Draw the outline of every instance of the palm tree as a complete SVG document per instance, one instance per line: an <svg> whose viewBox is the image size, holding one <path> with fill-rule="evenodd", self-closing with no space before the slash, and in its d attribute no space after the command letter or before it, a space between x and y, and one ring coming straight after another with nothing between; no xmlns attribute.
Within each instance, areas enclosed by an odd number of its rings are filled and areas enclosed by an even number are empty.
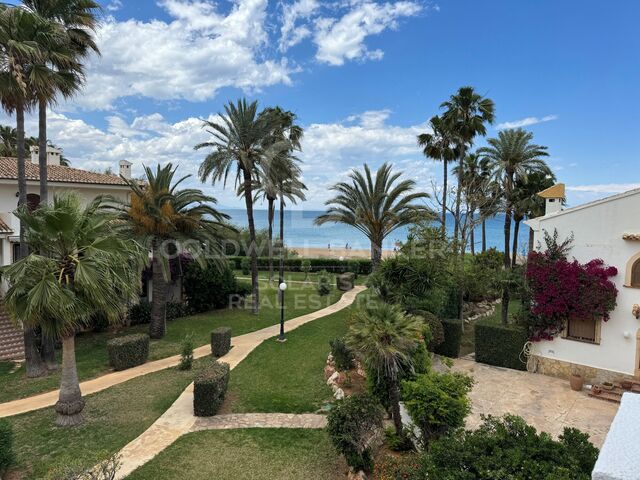
<svg viewBox="0 0 640 480"><path fill-rule="evenodd" d="M258 114L258 105L256 101L248 104L245 98L235 103L229 102L225 107L225 114L220 114L220 121L204 121L203 126L214 139L196 145L194 149L213 148L212 152L208 154L199 169L199 177L203 183L210 177L213 183L222 180L225 186L229 176L235 169L235 180L240 195L244 198L246 207L250 240L249 253L251 261L252 291L252 312L257 315L259 308L259 295L256 233L253 210L253 187L258 175L258 167L278 154L289 149L289 144L283 145L272 141L273 126L272 115Z"/></svg>
<svg viewBox="0 0 640 480"><path fill-rule="evenodd" d="M448 129L442 118L438 116L435 116L430 119L429 123L432 133L425 133L418 135L418 145L423 148L423 153L426 157L443 162L443 183L441 224L443 233L446 233L446 218L448 187L448 178L449 162L456 158L456 153L452 146L453 142L452 134Z"/></svg>
<svg viewBox="0 0 640 480"><path fill-rule="evenodd" d="M114 228L113 216L106 212L99 198L83 208L78 194L55 196L52 205L44 205L31 213L23 206L15 213L25 225L25 236L34 251L14 264L4 268L3 273L10 285L4 301L15 322L25 323L32 327L40 327L48 336L61 339L63 347L62 370L59 399L55 406L58 426L76 425L82 422L82 412L85 402L81 394L75 360L75 334L95 314L105 315L112 323L120 320L127 301L139 291L139 275L147 256L146 252L138 243L120 235ZM47 251L46 256L36 252Z"/></svg>
<svg viewBox="0 0 640 480"><path fill-rule="evenodd" d="M492 124L494 120L494 105L493 101L476 93L473 87L467 86L460 88L456 94L451 96L449 100L442 103L440 107L446 109L442 117L447 129L453 137L458 155L458 164L460 168L458 178L458 187L456 191L454 238L458 242L460 223L461 188L462 182L461 176L467 150L473 143L474 138L478 135L486 136L486 123Z"/></svg>
<svg viewBox="0 0 640 480"><path fill-rule="evenodd" d="M181 183L192 175L187 175L174 182L174 176L177 168L169 163L163 167L158 165L155 172L150 167L145 167L145 183L140 183L136 180L124 179L129 185L131 189L130 203L118 203L116 207L119 211L122 228L131 237L148 247L152 254L152 300L151 319L149 330L151 338L158 339L164 337L166 330L165 314L167 291L167 283L171 277L169 262L170 258L175 258L181 253L188 253L203 266L206 262L205 255L221 261L224 254L221 242L223 233L230 228L223 222L229 218L209 204L216 203L216 199L197 189L178 189Z"/></svg>
<svg viewBox="0 0 640 480"><path fill-rule="evenodd" d="M39 161L40 197L42 202L46 202L48 197L47 168L47 107L55 103L58 95L68 98L74 95L80 88L84 80L84 67L80 62L92 52L100 54L93 35L98 25L97 13L101 10L100 4L92 0L22 0L25 7L36 15L57 26L65 35L61 43L58 39L45 45L46 53L45 61L34 66L34 90L37 98L39 117Z"/></svg>
<svg viewBox="0 0 640 480"><path fill-rule="evenodd" d="M500 185L504 202L505 217L504 228L504 266L507 270L511 268L510 251L510 237L514 198L513 193L516 181L520 179L526 179L529 174L536 171L544 171L548 168L542 158L548 156L547 147L530 143L533 138L532 134L522 129L510 129L499 132L498 138L491 138L486 142L490 145L479 149L478 153L490 162L496 178ZM507 324L508 318L509 289L505 283L502 299L502 322Z"/></svg>
<svg viewBox="0 0 640 480"><path fill-rule="evenodd" d="M350 320L348 333L346 339L348 345L358 354L369 371L376 372L379 377L384 377L389 386L389 398L392 418L398 438L403 438L403 432L399 401L400 397L399 378L403 368L413 369L411 354L417 347L421 339L423 324L418 317L405 314L399 306L380 302L373 305L369 305L356 311Z"/></svg>
<svg viewBox="0 0 640 480"><path fill-rule="evenodd" d="M0 144L1 151L0 155L7 157L14 157L16 154L17 130L13 127L4 125L0 125Z"/></svg>
<svg viewBox="0 0 640 480"><path fill-rule="evenodd" d="M364 173L354 170L349 175L351 182L339 182L330 188L339 193L324 204L330 205L326 212L315 219L314 224L319 225L330 222L346 224L359 230L370 240L372 265L375 269L382 258L382 247L384 239L397 228L420 221L432 216L433 212L426 206L413 204L412 201L429 198L428 194L421 192L413 192L416 183L410 179L398 181L403 172L394 173L390 164L385 163L377 171L374 180L368 165L364 163Z"/></svg>

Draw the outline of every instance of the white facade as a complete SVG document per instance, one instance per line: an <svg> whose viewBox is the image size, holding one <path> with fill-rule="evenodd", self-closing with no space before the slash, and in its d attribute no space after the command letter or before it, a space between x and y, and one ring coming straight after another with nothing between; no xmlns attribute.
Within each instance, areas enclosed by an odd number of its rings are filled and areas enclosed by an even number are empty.
<svg viewBox="0 0 640 480"><path fill-rule="evenodd" d="M551 234L557 229L559 242L573 234L574 238L569 256L575 257L581 264L600 257L607 265L616 266L618 275L611 278L618 290L617 305L609 321L601 323L599 343L589 343L558 337L551 341L537 342L534 347L537 355L551 359L632 375L637 374L639 368L637 356L637 337L640 327L640 322L632 313L634 304L640 304L640 289L630 286L630 267L640 256L640 241L633 239L634 234L640 234L640 189L638 189L565 210L559 210L526 222L534 231L535 247L539 242L544 250L544 230Z"/></svg>

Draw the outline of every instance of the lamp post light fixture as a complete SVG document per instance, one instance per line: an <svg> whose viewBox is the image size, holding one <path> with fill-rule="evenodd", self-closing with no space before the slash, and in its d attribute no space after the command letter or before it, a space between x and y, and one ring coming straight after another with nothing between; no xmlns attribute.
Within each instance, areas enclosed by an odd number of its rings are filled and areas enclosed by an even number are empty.
<svg viewBox="0 0 640 480"><path fill-rule="evenodd" d="M280 305L281 309L280 322L280 333L278 339L279 342L283 342L286 341L284 330L284 295L287 288L287 284L283 281L281 281L278 286L280 294Z"/></svg>

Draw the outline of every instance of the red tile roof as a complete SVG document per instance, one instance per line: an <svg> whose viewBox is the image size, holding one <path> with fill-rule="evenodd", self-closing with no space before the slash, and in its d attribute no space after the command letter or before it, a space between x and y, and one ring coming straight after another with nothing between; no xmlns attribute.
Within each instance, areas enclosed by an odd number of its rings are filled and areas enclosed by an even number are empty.
<svg viewBox="0 0 640 480"><path fill-rule="evenodd" d="M113 185L120 185L125 186L126 182L119 177L119 176L92 172L80 169L55 165L49 165L47 170L49 182L73 183L86 184ZM9 157L0 157L0 179L6 179L17 180L17 159ZM27 180L39 181L39 165L30 162L28 158L25 163Z"/></svg>

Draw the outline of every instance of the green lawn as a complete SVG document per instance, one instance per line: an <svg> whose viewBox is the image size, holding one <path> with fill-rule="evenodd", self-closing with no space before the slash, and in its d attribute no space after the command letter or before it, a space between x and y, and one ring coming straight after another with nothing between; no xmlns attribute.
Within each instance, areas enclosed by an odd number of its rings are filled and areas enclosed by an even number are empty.
<svg viewBox="0 0 640 480"><path fill-rule="evenodd" d="M285 282L296 281L294 282L306 281L314 283L317 282L318 273L314 272L310 272L307 277L304 272L294 272L286 271L284 274ZM360 274L356 279L356 285L365 285L368 275ZM243 274L241 270L234 271L236 276L246 282L250 277L247 275ZM259 278L262 280L268 280L268 271L261 271L259 273ZM277 268L273 275L276 282L278 279L278 273Z"/></svg>
<svg viewBox="0 0 640 480"><path fill-rule="evenodd" d="M330 348L329 341L346 333L348 319L354 306L305 325L287 334L287 340L284 344L273 341L264 342L233 370L230 381L228 402L225 406L225 411L240 412L272 412L295 413L314 412L332 398L332 392L323 379L323 371ZM357 302L363 301L368 298L368 293L364 292L358 296Z"/></svg>
<svg viewBox="0 0 640 480"><path fill-rule="evenodd" d="M249 309L226 309L195 315L174 320L168 324L167 335L161 340L151 342L150 351L150 361L180 353L180 344L185 335L193 332L196 347L209 343L211 330L219 326L230 326L234 336L253 331L278 323L280 319L280 310L277 303L277 294L276 287L263 284L261 288L261 312L254 316ZM139 325L117 333L89 333L77 335L76 352L79 376L81 380L91 379L109 371L106 344L109 338L127 333L146 332L149 325ZM0 363L0 403L33 395L58 388L60 380L58 373L43 378L27 379L23 367L10 374L12 364ZM325 307L337 301L341 294L335 288L328 297L318 297L314 285L291 284L285 296L285 318L290 319Z"/></svg>
<svg viewBox="0 0 640 480"><path fill-rule="evenodd" d="M14 443L17 457L16 464L17 478L32 479L43 479L50 468L73 462L89 467L110 456L147 429L160 415L164 413L192 380L199 369L211 362L210 357L194 361L194 370L184 372L173 368L140 377L86 397L85 422L80 428L59 428L54 425L55 412L52 407L9 418L14 430Z"/></svg>
<svg viewBox="0 0 640 480"><path fill-rule="evenodd" d="M150 462L126 477L130 480L181 480L187 478L191 480L253 480L298 479L331 480L346 477L346 466L334 450L326 433L320 430L282 429L244 429L242 430L212 431L197 432L185 435Z"/></svg>
<svg viewBox="0 0 640 480"><path fill-rule="evenodd" d="M461 342L460 355L461 357L469 354L475 352L475 323L473 323L464 325L465 330ZM496 324L501 322L501 304L498 304L493 314L480 320L483 322L496 323ZM513 315L519 311L521 307L521 301L518 299L512 299L509 304L509 319L511 320Z"/></svg>

